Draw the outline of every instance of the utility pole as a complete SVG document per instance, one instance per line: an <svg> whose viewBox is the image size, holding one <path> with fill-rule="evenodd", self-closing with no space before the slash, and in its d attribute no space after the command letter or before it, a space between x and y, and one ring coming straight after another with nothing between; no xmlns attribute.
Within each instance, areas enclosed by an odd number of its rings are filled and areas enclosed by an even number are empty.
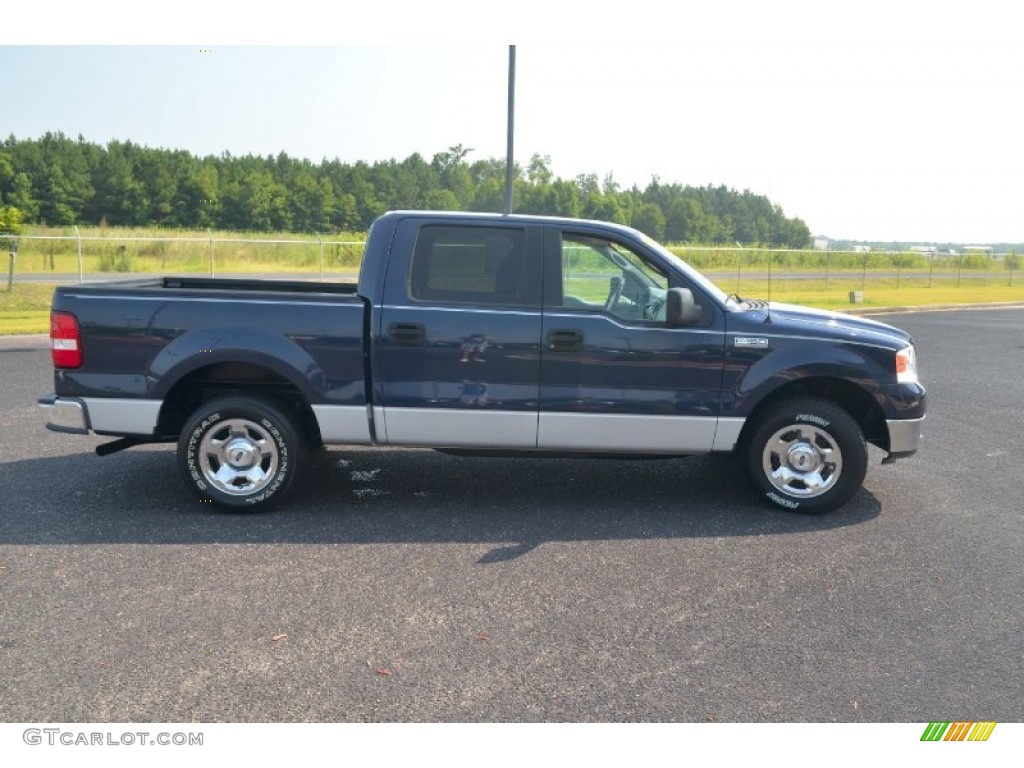
<svg viewBox="0 0 1024 768"><path fill-rule="evenodd" d="M505 215L511 214L513 207L513 179L514 157L513 147L514 131L515 81L515 75L516 45L509 45L508 79L507 140L507 160L505 194Z"/></svg>

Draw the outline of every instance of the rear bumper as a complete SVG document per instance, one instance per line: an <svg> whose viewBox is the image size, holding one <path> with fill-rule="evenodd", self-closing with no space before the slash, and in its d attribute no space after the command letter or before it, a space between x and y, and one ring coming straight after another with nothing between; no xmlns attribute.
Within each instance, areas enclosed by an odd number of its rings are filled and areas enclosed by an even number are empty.
<svg viewBox="0 0 1024 768"><path fill-rule="evenodd" d="M76 434L87 434L91 431L98 434L150 436L154 434L161 409L161 401L120 398L66 398L51 394L37 400L47 428L56 432Z"/></svg>
<svg viewBox="0 0 1024 768"><path fill-rule="evenodd" d="M921 417L916 419L898 420L887 420L889 435L889 446L890 458L899 458L913 455L919 448L922 438L922 428L926 417Z"/></svg>
<svg viewBox="0 0 1024 768"><path fill-rule="evenodd" d="M83 403L75 399L59 398L54 394L39 398L37 402L44 419L46 428L52 431L73 434L89 434L87 411Z"/></svg>

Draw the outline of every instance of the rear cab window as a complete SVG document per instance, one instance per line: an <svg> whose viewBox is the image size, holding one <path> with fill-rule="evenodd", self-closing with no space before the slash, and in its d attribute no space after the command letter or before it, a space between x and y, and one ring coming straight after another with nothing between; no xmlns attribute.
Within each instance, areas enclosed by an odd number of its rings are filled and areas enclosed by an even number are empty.
<svg viewBox="0 0 1024 768"><path fill-rule="evenodd" d="M421 303L525 307L539 307L541 295L540 264L539 254L527 247L526 231L522 228L489 226L455 225L425 225L419 230L410 264L407 290L410 300Z"/></svg>

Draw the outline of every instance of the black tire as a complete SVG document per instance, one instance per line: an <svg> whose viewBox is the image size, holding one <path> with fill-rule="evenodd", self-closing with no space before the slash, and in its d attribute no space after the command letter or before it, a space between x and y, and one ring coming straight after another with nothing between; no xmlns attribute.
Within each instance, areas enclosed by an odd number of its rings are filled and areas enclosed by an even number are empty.
<svg viewBox="0 0 1024 768"><path fill-rule="evenodd" d="M276 404L261 398L245 396L226 396L204 403L188 419L178 441L178 465L185 483L204 502L211 502L226 510L238 512L263 511L280 502L305 464L307 452L306 442L295 420L286 415Z"/></svg>
<svg viewBox="0 0 1024 768"><path fill-rule="evenodd" d="M800 398L777 403L757 418L743 446L743 459L748 477L759 495L770 504L785 510L810 514L827 512L844 504L861 488L867 469L867 451L862 431L856 421L842 408L828 401L815 398Z"/></svg>

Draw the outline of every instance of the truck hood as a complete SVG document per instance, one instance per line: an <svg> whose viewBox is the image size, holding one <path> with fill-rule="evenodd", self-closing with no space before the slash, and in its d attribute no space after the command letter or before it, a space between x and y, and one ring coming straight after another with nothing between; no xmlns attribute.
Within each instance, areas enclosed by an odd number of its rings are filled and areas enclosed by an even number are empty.
<svg viewBox="0 0 1024 768"><path fill-rule="evenodd" d="M913 342L908 333L892 326L865 318L837 312L775 302L744 302L729 317L729 332L745 332L767 334L789 334L811 336L885 346L897 350Z"/></svg>

